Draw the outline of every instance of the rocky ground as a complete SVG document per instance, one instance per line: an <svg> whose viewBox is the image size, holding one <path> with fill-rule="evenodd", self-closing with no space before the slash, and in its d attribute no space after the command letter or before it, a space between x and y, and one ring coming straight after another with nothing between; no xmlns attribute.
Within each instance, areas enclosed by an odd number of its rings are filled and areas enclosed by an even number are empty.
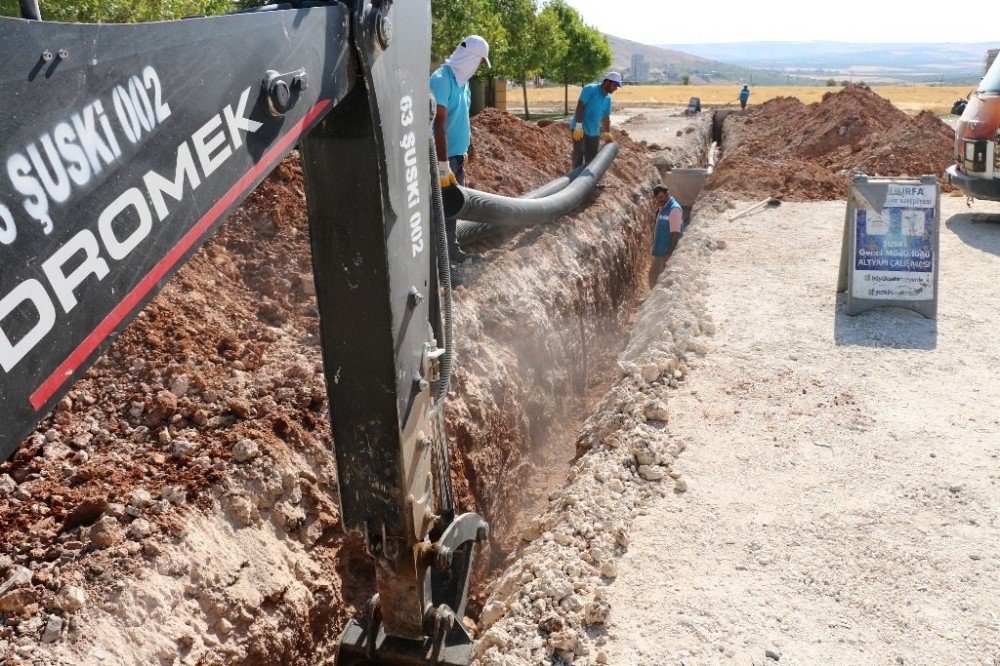
<svg viewBox="0 0 1000 666"><path fill-rule="evenodd" d="M994 343L999 300L989 276L1000 271L1000 204L978 202L970 211L961 200L946 197L942 217L940 313L936 323L905 311L873 311L849 318L835 289L843 214L843 202L791 204L729 222L724 216L701 213L698 228L727 250L711 254L705 268L705 312L718 326L709 351L670 401L669 435L688 445L673 467L687 483L687 493L654 495L633 526L627 552L618 562L618 577L603 590L609 606L607 664L799 664L996 664L1000 658L1000 604L992 592L1000 583L1000 513L995 502L1000 436L1000 356Z"/></svg>

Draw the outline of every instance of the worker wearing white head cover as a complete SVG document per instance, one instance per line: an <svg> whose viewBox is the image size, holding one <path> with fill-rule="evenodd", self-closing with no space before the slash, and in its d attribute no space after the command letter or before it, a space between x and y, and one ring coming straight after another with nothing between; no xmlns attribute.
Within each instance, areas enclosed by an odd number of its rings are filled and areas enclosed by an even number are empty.
<svg viewBox="0 0 1000 666"><path fill-rule="evenodd" d="M483 62L490 67L488 42L478 35L472 35L463 40L448 59L430 76L430 88L435 97L437 110L433 126L434 139L438 155L438 170L442 188L464 184L466 157L474 158L469 111L471 96L469 81ZM455 219L448 219L446 223L450 259L456 263L478 257L463 252L458 244Z"/></svg>
<svg viewBox="0 0 1000 666"><path fill-rule="evenodd" d="M476 72L481 63L485 61L487 67L492 67L488 57L489 47L485 39L476 35L472 35L467 38L458 46L450 57L443 63L452 69L459 86L465 86Z"/></svg>

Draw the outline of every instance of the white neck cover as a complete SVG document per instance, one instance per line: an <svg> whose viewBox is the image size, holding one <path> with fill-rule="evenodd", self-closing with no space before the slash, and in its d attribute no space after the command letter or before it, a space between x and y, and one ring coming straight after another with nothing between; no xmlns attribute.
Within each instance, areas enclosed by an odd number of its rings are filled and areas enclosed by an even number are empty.
<svg viewBox="0 0 1000 666"><path fill-rule="evenodd" d="M451 68L455 76L459 86L464 86L476 72L482 60L480 56L470 53L466 47L459 46L444 64Z"/></svg>

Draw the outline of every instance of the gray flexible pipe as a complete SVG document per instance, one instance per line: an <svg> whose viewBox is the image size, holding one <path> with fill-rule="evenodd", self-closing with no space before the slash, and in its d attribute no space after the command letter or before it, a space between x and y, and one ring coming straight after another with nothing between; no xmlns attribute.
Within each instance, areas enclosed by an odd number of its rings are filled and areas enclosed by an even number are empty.
<svg viewBox="0 0 1000 666"><path fill-rule="evenodd" d="M486 223L467 220L457 220L457 236L460 241L476 241L490 236L501 231L499 227ZM546 197L565 189L586 167L580 166L560 177L521 197L523 199L538 199Z"/></svg>
<svg viewBox="0 0 1000 666"><path fill-rule="evenodd" d="M618 144L610 143L605 145L588 165L561 178L533 192L531 197L515 198L491 194L461 187L466 202L457 216L473 223L482 223L508 228L523 228L543 223L564 215L580 205L595 189L598 181L602 178L618 153ZM465 225L459 224L459 239L469 240L469 236L461 233L482 232L481 224Z"/></svg>

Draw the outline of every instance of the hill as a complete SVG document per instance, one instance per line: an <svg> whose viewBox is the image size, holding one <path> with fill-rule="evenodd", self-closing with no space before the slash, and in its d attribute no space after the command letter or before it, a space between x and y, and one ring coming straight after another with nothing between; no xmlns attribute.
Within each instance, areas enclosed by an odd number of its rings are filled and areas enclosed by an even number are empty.
<svg viewBox="0 0 1000 666"><path fill-rule="evenodd" d="M680 50L647 45L606 34L606 36L614 54L613 67L626 74L630 74L632 54L641 54L650 67L650 82L679 82L682 76L687 75L691 77L691 83L700 84L752 83L756 85L809 85L815 82L786 73L730 64Z"/></svg>
<svg viewBox="0 0 1000 666"><path fill-rule="evenodd" d="M986 49L1000 47L999 43L858 43L817 41L813 42L741 42L710 44L679 44L664 46L665 49L680 50L702 58L720 60L744 67L765 68L789 74L805 76L837 76L852 75L866 77L869 81L930 83L973 83L982 76Z"/></svg>

